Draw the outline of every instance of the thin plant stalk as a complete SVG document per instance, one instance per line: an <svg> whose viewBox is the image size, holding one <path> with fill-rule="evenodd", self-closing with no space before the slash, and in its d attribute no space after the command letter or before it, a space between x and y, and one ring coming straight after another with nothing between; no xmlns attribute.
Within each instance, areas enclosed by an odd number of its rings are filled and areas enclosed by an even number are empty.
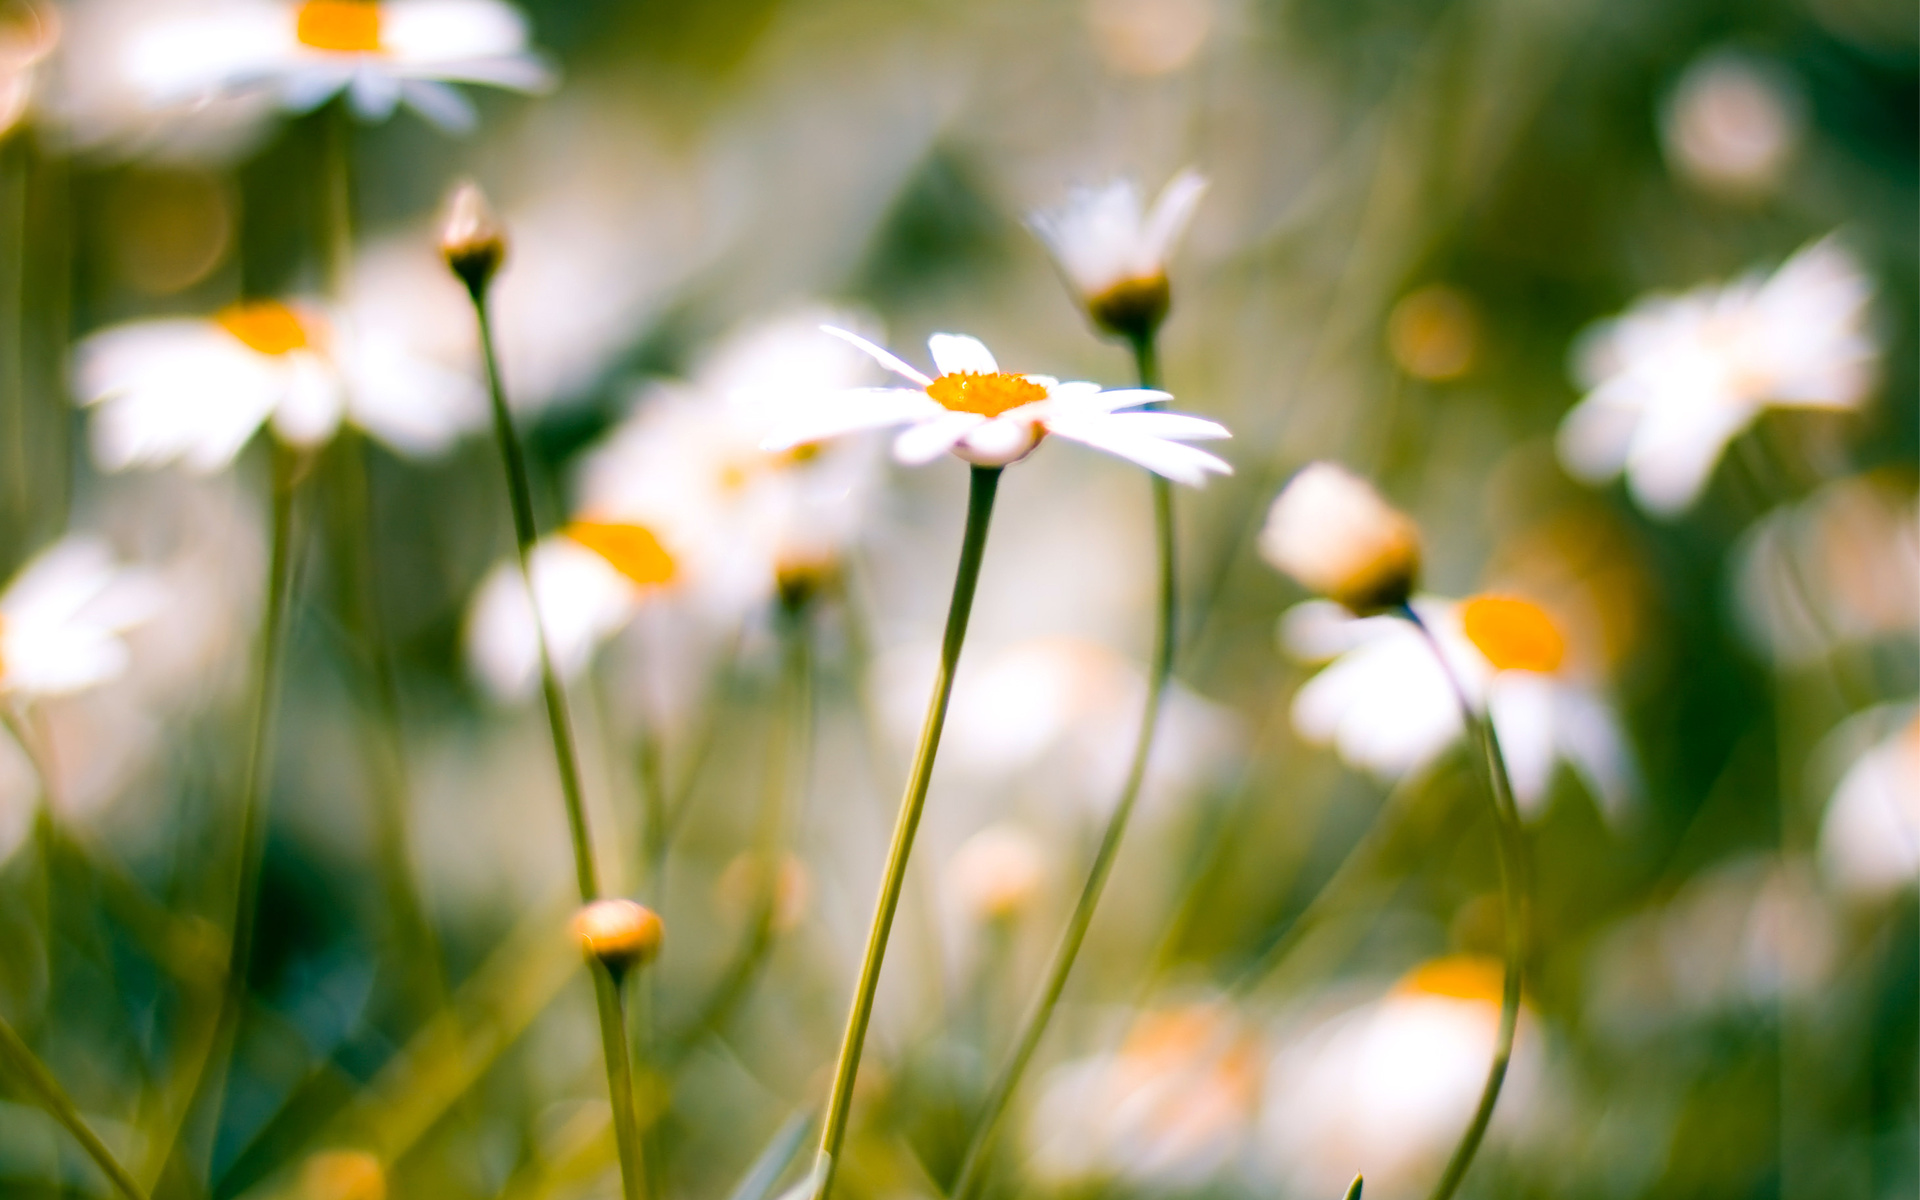
<svg viewBox="0 0 1920 1200"><path fill-rule="evenodd" d="M1488 1130L1507 1072L1517 1028L1523 968L1527 952L1531 884L1527 848L1510 778L1492 719L1475 711L1460 680L1429 627L1410 606L1403 606L1399 614L1411 622L1420 632L1451 685L1465 721L1479 741L1494 814L1505 924L1505 959L1500 1020L1492 1059L1474 1115L1430 1195L1430 1200L1451 1200L1460 1186Z"/></svg>
<svg viewBox="0 0 1920 1200"><path fill-rule="evenodd" d="M42 1108L71 1135L126 1200L146 1200L146 1192L86 1122L55 1076L33 1052L12 1026L0 1017L0 1061Z"/></svg>
<svg viewBox="0 0 1920 1200"><path fill-rule="evenodd" d="M1144 712L1121 795L1109 817L1084 884L1049 967L1040 995L1022 1022L1013 1051L988 1093L950 1194L957 1200L965 1200L977 1189L998 1127L1048 1026L1085 939L1143 785L1163 709L1164 694L1171 675L1177 632L1176 546L1170 481L1156 473L1151 476L1159 570L1155 642ZM1141 388L1159 387L1157 352L1152 334L1131 339Z"/></svg>
<svg viewBox="0 0 1920 1200"><path fill-rule="evenodd" d="M272 530L264 616L258 644L231 902L230 939L213 1020L202 1051L193 1057L183 1085L184 1101L170 1119L166 1137L155 1142L166 1149L154 1160L157 1179L181 1151L181 1135L205 1088L217 1087L223 1061L231 1051L245 994L252 949L265 831L265 804L271 772L273 732L281 685L296 564L293 509L298 483L308 465L298 451L272 442Z"/></svg>
<svg viewBox="0 0 1920 1200"><path fill-rule="evenodd" d="M966 525L945 627L938 670L918 746L896 822L882 882L836 1068L819 1149L813 1169L811 1193L815 1200L828 1200L849 1119L854 1086L885 953L947 713L956 666L965 637L1002 468L972 466Z"/></svg>
<svg viewBox="0 0 1920 1200"><path fill-rule="evenodd" d="M582 903L590 903L601 895L579 767L564 690L554 668L533 585L531 557L537 538L530 482L524 456L513 426L500 371L485 290L484 285L470 288L485 363L494 428L505 470L513 516L519 567L533 612L544 698L571 838L577 886ZM643 1161L621 987L602 964L592 968L625 1200L638 1200L645 1194Z"/></svg>

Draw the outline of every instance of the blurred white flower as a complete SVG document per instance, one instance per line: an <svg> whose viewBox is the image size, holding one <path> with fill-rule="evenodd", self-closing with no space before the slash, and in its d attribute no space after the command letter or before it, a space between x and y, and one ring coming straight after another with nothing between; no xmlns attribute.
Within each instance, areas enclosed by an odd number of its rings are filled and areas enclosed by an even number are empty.
<svg viewBox="0 0 1920 1200"><path fill-rule="evenodd" d="M1637 788L1634 759L1614 712L1565 660L1566 638L1552 618L1532 602L1491 595L1455 602L1435 597L1418 598L1412 605L1441 646L1472 706L1491 715L1521 810L1529 816L1540 813L1557 763L1566 762L1610 818L1622 817ZM1464 732L1458 698L1427 642L1409 622L1395 616L1354 617L1332 602L1312 601L1295 607L1282 617L1281 644L1302 661L1332 661L1297 692L1291 709L1294 729L1309 742L1331 746L1351 765L1391 781L1425 767Z"/></svg>
<svg viewBox="0 0 1920 1200"><path fill-rule="evenodd" d="M1287 1185L1289 1195L1338 1196L1356 1172L1365 1172L1367 1197L1395 1198L1429 1185L1444 1158L1468 1124L1483 1086L1498 1033L1503 969L1495 959L1452 957L1431 961L1410 972L1385 996L1310 1025L1285 1038L1267 1072L1267 1099L1259 1130L1264 1166ZM1496 1139L1537 1099L1542 1084L1541 1055L1524 1014L1493 1129Z"/></svg>
<svg viewBox="0 0 1920 1200"><path fill-rule="evenodd" d="M46 61L60 43L62 27L58 10L40 0L7 0L0 8L0 136L4 136L24 119L35 102Z"/></svg>
<svg viewBox="0 0 1920 1200"><path fill-rule="evenodd" d="M1171 299L1165 265L1209 185L1204 177L1189 169L1180 172L1165 186L1149 211L1144 210L1139 187L1131 180L1118 180L1104 187L1076 189L1062 208L1033 214L1028 222L1048 247L1064 276L1097 324L1107 331L1124 335L1150 334L1164 317Z"/></svg>
<svg viewBox="0 0 1920 1200"><path fill-rule="evenodd" d="M963 912L976 921L1005 921L1024 913L1044 886L1047 874L1047 854L1041 842L1020 826L1001 822L981 830L962 844L947 864L947 886Z"/></svg>
<svg viewBox="0 0 1920 1200"><path fill-rule="evenodd" d="M1410 519L1386 503L1368 483L1335 464L1317 461L1300 470L1275 498L1259 536L1258 548L1268 563L1313 591L1327 596L1359 615L1394 608L1405 603L1416 583L1420 566L1419 530Z"/></svg>
<svg viewBox="0 0 1920 1200"><path fill-rule="evenodd" d="M1766 515L1745 535L1734 556L1734 593L1742 628L1755 648L1784 663L1806 663L1843 646L1891 636L1913 639L1920 607L1920 502L1910 478L1891 473L1876 473L1830 482L1806 500Z"/></svg>
<svg viewBox="0 0 1920 1200"><path fill-rule="evenodd" d="M536 603L554 671L565 682L581 675L597 648L629 623L644 601L674 583L681 573L681 564L656 530L645 525L582 520L536 543L529 558L532 597L516 560L503 561L490 572L477 591L469 615L466 636L470 660L478 677L498 699L515 700L529 696L539 681L541 645L534 617Z"/></svg>
<svg viewBox="0 0 1920 1200"><path fill-rule="evenodd" d="M160 603L160 589L146 573L120 566L103 543L75 535L55 544L30 561L0 595L0 695L30 699L68 694L105 682L126 671L130 655L122 635L154 614Z"/></svg>
<svg viewBox="0 0 1920 1200"><path fill-rule="evenodd" d="M1231 1012L1217 1004L1199 1003L1140 1015L1117 1050L1060 1066L1047 1076L1027 1128L1034 1172L1053 1182L1118 1178L1161 1187L1188 1187L1206 1181L1238 1158L1245 1146L1260 1101L1260 1045Z"/></svg>
<svg viewBox="0 0 1920 1200"><path fill-rule="evenodd" d="M442 129L470 129L476 117L471 104L451 83L473 83L530 92L550 86L551 70L528 46L528 25L518 10L501 0L306 0L302 3L237 0L209 11L152 26L129 47L126 69L155 105L190 107L207 99L263 91L272 94L282 108L297 112L311 111L343 91L353 112L366 121L386 120L402 102Z"/></svg>
<svg viewBox="0 0 1920 1200"><path fill-rule="evenodd" d="M1209 472L1231 474L1230 465L1183 442L1230 437L1224 427L1208 420L1176 413L1117 411L1171 398L1166 393L1140 389L1104 391L1091 382L1061 382L1049 376L1003 373L988 348L972 337L935 333L928 346L941 376L932 379L879 346L853 333L827 326L826 331L864 350L885 368L917 384L916 388L867 388L790 402L780 416L776 431L762 443L767 449L781 450L861 430L908 424L894 442L894 455L903 463L922 464L948 451L979 466L1005 466L1025 458L1048 433L1075 440L1123 458L1176 481L1200 487Z"/></svg>
<svg viewBox="0 0 1920 1200"><path fill-rule="evenodd" d="M1862 404L1875 380L1879 345L1866 324L1874 287L1853 258L1831 237L1803 248L1769 277L1750 276L1726 285L1710 285L1679 296L1654 296L1586 332L1577 348L1575 373L1589 394L1565 416L1557 437L1561 460L1575 477L1597 484L1625 472L1630 492L1645 509L1663 516L1676 514L1696 502L1727 444L1769 407L1851 410Z"/></svg>
<svg viewBox="0 0 1920 1200"><path fill-rule="evenodd" d="M1777 68L1734 53L1714 52L1693 63L1681 77L1665 110L1662 129L1666 153L1672 166L1691 181L1707 189L1733 194L1759 194L1773 190L1791 163L1803 133L1804 116L1800 99Z"/></svg>
<svg viewBox="0 0 1920 1200"><path fill-rule="evenodd" d="M1909 705L1870 711L1848 725L1888 727L1892 729L1856 755L1843 774L1829 799L1819 836L1819 861L1824 875L1837 889L1870 900L1903 890L1920 877L1920 716Z"/></svg>
<svg viewBox="0 0 1920 1200"><path fill-rule="evenodd" d="M92 334L75 351L78 400L95 409L92 431L95 458L106 471L179 461L195 472L210 472L227 466L264 422L291 445L306 447L323 443L346 418L404 454L427 455L441 450L477 419L481 411L479 387L469 377L412 353L388 331L318 307L262 300L232 305L208 319L175 318L133 322Z"/></svg>

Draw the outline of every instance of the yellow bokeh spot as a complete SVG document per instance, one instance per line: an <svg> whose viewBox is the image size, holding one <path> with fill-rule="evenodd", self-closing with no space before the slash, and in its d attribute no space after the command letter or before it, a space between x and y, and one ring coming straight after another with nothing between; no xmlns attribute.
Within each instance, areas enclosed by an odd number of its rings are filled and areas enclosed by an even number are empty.
<svg viewBox="0 0 1920 1200"><path fill-rule="evenodd" d="M1412 970L1396 985L1395 992L1402 994L1416 994L1497 1004L1503 999L1504 969L1501 963L1491 958L1461 955L1432 960Z"/></svg>
<svg viewBox="0 0 1920 1200"><path fill-rule="evenodd" d="M671 581L676 573L675 561L650 529L637 524L583 520L570 523L564 531L566 536L598 554L629 580L642 587L661 585Z"/></svg>
<svg viewBox="0 0 1920 1200"><path fill-rule="evenodd" d="M229 333L251 349L262 354L279 355L308 347L311 343L310 333L297 314L285 304L270 300L240 302L222 309L215 317L216 322Z"/></svg>
<svg viewBox="0 0 1920 1200"><path fill-rule="evenodd" d="M1045 388L1021 376L1007 373L956 372L940 376L925 389L929 396L951 411L973 413L984 417L993 418L1020 406L1046 399L1048 393Z"/></svg>
<svg viewBox="0 0 1920 1200"><path fill-rule="evenodd" d="M298 9L296 31L297 41L311 48L329 51L366 53L381 50L381 13L379 5L368 0L308 0Z"/></svg>
<svg viewBox="0 0 1920 1200"><path fill-rule="evenodd" d="M1467 601L1461 610L1464 633L1496 669L1552 672L1559 667L1565 656L1566 639L1551 617L1537 605L1517 598L1497 596L1479 596Z"/></svg>
<svg viewBox="0 0 1920 1200"><path fill-rule="evenodd" d="M301 1200L385 1200L388 1192L385 1171L377 1158L364 1152L340 1150L320 1153L308 1159L301 1172L298 1196Z"/></svg>

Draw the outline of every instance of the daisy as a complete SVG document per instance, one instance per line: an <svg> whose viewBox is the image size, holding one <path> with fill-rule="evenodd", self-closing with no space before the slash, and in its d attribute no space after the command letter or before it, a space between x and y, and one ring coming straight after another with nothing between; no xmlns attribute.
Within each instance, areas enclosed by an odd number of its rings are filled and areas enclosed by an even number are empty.
<svg viewBox="0 0 1920 1200"><path fill-rule="evenodd" d="M1258 540L1259 553L1275 568L1293 577L1308 589L1326 595L1356 614L1381 612L1404 606L1417 581L1420 567L1419 532L1412 520L1388 505L1368 483L1335 464L1317 461L1299 471L1274 500Z"/></svg>
<svg viewBox="0 0 1920 1200"><path fill-rule="evenodd" d="M1699 497L1726 446L1768 407L1853 410L1864 401L1875 380L1878 345L1866 324L1874 287L1855 261L1832 237L1806 246L1767 278L1749 277L1727 285L1704 287L1677 297L1653 297L1587 332L1577 350L1576 373L1588 393L1566 416L1557 435L1560 458L1574 476L1597 484L1624 473L1631 493L1646 510L1667 517L1690 507Z"/></svg>
<svg viewBox="0 0 1920 1200"><path fill-rule="evenodd" d="M93 443L95 458L106 471L179 461L195 472L214 472L230 463L263 422L291 446L313 447L329 439L345 418L403 453L422 455L440 451L481 413L478 385L458 372L415 356L391 334L313 305L262 300L231 305L210 318L143 320L93 334L78 346L75 369L79 402L94 408Z"/></svg>
<svg viewBox="0 0 1920 1200"><path fill-rule="evenodd" d="M855 431L909 424L894 442L894 456L903 463L922 464L948 451L978 466L1005 466L1023 459L1050 433L1105 450L1173 480L1200 487L1208 473L1231 474L1229 464L1184 442L1231 437L1225 427L1200 418L1176 413L1118 411L1170 399L1167 393L1142 389L1104 390L1092 382L1061 382L1049 376L1003 373L989 350L978 340L961 335L934 334L928 348L941 375L931 378L873 342L829 325L825 330L868 353L885 368L915 383L915 388L866 388L792 402L775 431L761 443L768 450L784 450Z"/></svg>
<svg viewBox="0 0 1920 1200"><path fill-rule="evenodd" d="M1835 740L1863 741L1859 734L1876 728L1881 735L1853 757L1834 789L1819 831L1819 860L1827 879L1849 894L1870 899L1900 892L1920 876L1920 714L1909 707L1892 706L1867 712L1849 721Z"/></svg>
<svg viewBox="0 0 1920 1200"><path fill-rule="evenodd" d="M131 47L126 65L154 104L191 105L210 99L254 92L267 92L286 110L306 113L344 91L350 109L364 121L385 121L402 102L442 129L464 131L475 123L474 107L452 84L470 82L532 93L550 87L553 74L528 44L527 22L518 10L500 0L307 0L303 3L242 0L210 15L177 20L152 29Z"/></svg>
<svg viewBox="0 0 1920 1200"><path fill-rule="evenodd" d="M13 0L0 15L0 137L26 118L43 83L43 66L59 45L62 27L58 10L36 0Z"/></svg>
<svg viewBox="0 0 1920 1200"><path fill-rule="evenodd" d="M82 537L68 537L30 561L0 595L0 696L28 699L69 694L111 680L125 671L130 656L121 635L151 617L159 605L159 587L143 573L119 566L103 543Z"/></svg>
<svg viewBox="0 0 1920 1200"><path fill-rule="evenodd" d="M1028 222L1049 249L1061 271L1099 329L1122 337L1149 336L1165 317L1171 299L1165 265L1209 185L1206 179L1193 170L1183 170L1167 183L1149 210L1144 210L1139 189L1131 180L1118 180L1102 188L1077 189L1060 209L1033 214Z"/></svg>
<svg viewBox="0 0 1920 1200"><path fill-rule="evenodd" d="M1411 605L1434 635L1473 707L1490 715L1523 813L1538 814L1557 764L1565 762L1611 817L1621 816L1635 791L1635 766L1616 716L1567 661L1567 638L1553 618L1537 605L1512 597L1484 595L1461 602L1421 596ZM1395 616L1354 617L1333 603L1312 600L1289 611L1281 622L1281 641L1297 658L1330 663L1298 690L1290 712L1295 730L1309 742L1332 746L1347 763L1391 782L1425 767L1465 732L1457 696L1426 639L1412 623Z"/></svg>

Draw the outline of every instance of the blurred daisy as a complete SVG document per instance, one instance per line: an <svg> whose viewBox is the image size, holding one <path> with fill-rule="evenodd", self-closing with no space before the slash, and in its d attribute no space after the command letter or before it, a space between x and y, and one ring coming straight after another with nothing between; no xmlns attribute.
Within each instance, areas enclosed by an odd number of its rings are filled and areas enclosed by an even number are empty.
<svg viewBox="0 0 1920 1200"><path fill-rule="evenodd" d="M1242 1154L1260 1100L1260 1045L1227 1010L1211 1003L1141 1014L1118 1050L1064 1065L1050 1074L1033 1112L1028 1131L1035 1171L1056 1182L1118 1178L1161 1187L1191 1187L1212 1177Z"/></svg>
<svg viewBox="0 0 1920 1200"><path fill-rule="evenodd" d="M1258 549L1267 562L1311 590L1327 596L1354 613L1363 615L1394 609L1406 603L1418 579L1420 564L1419 532L1411 519L1389 506L1367 482L1334 463L1315 462L1300 470L1275 498L1258 539Z"/></svg>
<svg viewBox="0 0 1920 1200"><path fill-rule="evenodd" d="M1680 174L1708 190L1736 195L1762 195L1777 186L1796 153L1804 128L1803 102L1778 67L1720 50L1693 63L1681 78L1665 111L1662 128L1667 159Z"/></svg>
<svg viewBox="0 0 1920 1200"><path fill-rule="evenodd" d="M1879 348L1866 323L1874 287L1853 258L1831 237L1803 248L1769 277L1751 276L1726 285L1710 285L1677 297L1655 296L1585 333L1577 349L1575 372L1589 394L1566 415L1558 434L1559 457L1573 475L1597 484L1624 472L1630 492L1645 509L1663 516L1680 512L1696 502L1726 446L1768 407L1850 410L1862 404L1874 382Z"/></svg>
<svg viewBox="0 0 1920 1200"><path fill-rule="evenodd" d="M1015 823L997 823L979 831L963 843L946 865L946 887L959 908L970 918L983 923L1011 921L1028 909L1044 887L1048 872L1048 854L1040 840Z"/></svg>
<svg viewBox="0 0 1920 1200"><path fill-rule="evenodd" d="M1076 189L1062 208L1033 214L1028 222L1050 250L1058 266L1097 326L1109 333L1130 337L1150 335L1165 317L1171 298L1165 266L1209 185L1206 179L1192 170L1182 170L1164 187L1149 211L1143 208L1141 193L1133 180L1119 180L1101 188Z"/></svg>
<svg viewBox="0 0 1920 1200"><path fill-rule="evenodd" d="M940 375L931 378L874 343L846 331L828 326L825 331L860 348L889 370L917 384L915 388L868 388L803 399L787 405L776 429L762 444L768 450L782 450L856 431L909 424L894 442L894 454L901 462L921 465L948 451L978 466L1005 466L1023 459L1050 433L1102 449L1176 481L1200 487L1209 473L1231 474L1229 464L1184 442L1230 437L1225 427L1200 418L1175 413L1118 411L1171 398L1167 393L1142 389L1104 390L1092 382L1061 382L1049 376L1003 373L989 350L972 337L935 333L928 344Z"/></svg>
<svg viewBox="0 0 1920 1200"><path fill-rule="evenodd" d="M1819 838L1819 860L1825 876L1837 887L1854 896L1871 899L1902 891L1920 876L1920 715L1907 705L1871 711L1849 722L1859 730L1877 726L1888 731L1853 757L1829 799Z"/></svg>
<svg viewBox="0 0 1920 1200"><path fill-rule="evenodd" d="M4 135L25 119L34 103L46 61L59 45L62 27L58 11L52 5L31 0L7 0L0 7L0 137Z"/></svg>
<svg viewBox="0 0 1920 1200"><path fill-rule="evenodd" d="M210 472L228 465L263 422L291 446L311 447L330 439L344 418L401 452L420 455L441 451L481 413L479 387L466 376L414 355L391 334L315 306L263 300L235 304L206 319L156 319L117 326L87 337L77 349L75 369L79 402L95 408L92 432L95 458L106 471L179 461L194 471Z"/></svg>
<svg viewBox="0 0 1920 1200"><path fill-rule="evenodd" d="M1503 972L1496 960L1462 956L1433 960L1411 971L1383 997L1311 1024L1286 1038L1266 1073L1268 1098L1259 1129L1265 1166L1284 1180L1291 1194L1337 1196L1356 1171L1365 1172L1367 1196L1394 1197L1426 1184L1469 1121L1483 1085L1499 1028ZM1535 1038L1520 1037L1494 1127L1497 1137L1538 1093L1540 1080Z"/></svg>
<svg viewBox="0 0 1920 1200"><path fill-rule="evenodd" d="M1472 706L1491 715L1522 812L1538 815L1558 763L1567 763L1610 817L1621 817L1636 789L1636 772L1626 739L1611 709L1567 662L1567 638L1553 618L1535 604L1511 597L1485 595L1459 602L1426 596L1412 605L1437 640ZM1295 607L1281 620L1281 643L1300 660L1331 662L1296 692L1291 714L1295 730L1309 742L1332 746L1347 763L1390 781L1424 768L1464 732L1458 698L1427 641L1411 623L1395 616L1354 617L1329 601L1312 601Z"/></svg>
<svg viewBox="0 0 1920 1200"><path fill-rule="evenodd" d="M518 10L500 0L307 0L303 3L242 0L216 12L157 25L131 47L126 65L155 104L189 105L212 98L262 91L272 94L283 109L306 113L344 91L351 110L364 121L386 120L402 102L441 128L460 132L475 124L473 105L451 84L470 82L532 93L550 86L552 72L528 46L528 25Z"/></svg>
<svg viewBox="0 0 1920 1200"><path fill-rule="evenodd" d="M27 699L73 693L113 679L125 671L130 657L122 635L153 615L159 605L159 588L145 573L119 566L104 544L82 537L69 537L33 558L0 595L0 696Z"/></svg>

